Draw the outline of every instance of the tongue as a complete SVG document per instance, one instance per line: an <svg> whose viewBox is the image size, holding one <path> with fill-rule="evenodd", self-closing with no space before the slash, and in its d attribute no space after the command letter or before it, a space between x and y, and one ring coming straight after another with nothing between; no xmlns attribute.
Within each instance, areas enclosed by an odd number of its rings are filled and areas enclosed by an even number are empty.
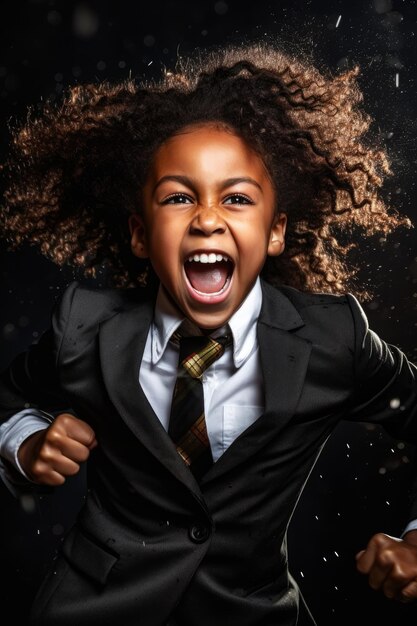
<svg viewBox="0 0 417 626"><path fill-rule="evenodd" d="M187 262L185 265L185 270L188 278L191 284L194 289L203 293L215 293L221 290L225 285L228 275L228 267L226 262L221 262L206 264L195 262Z"/></svg>

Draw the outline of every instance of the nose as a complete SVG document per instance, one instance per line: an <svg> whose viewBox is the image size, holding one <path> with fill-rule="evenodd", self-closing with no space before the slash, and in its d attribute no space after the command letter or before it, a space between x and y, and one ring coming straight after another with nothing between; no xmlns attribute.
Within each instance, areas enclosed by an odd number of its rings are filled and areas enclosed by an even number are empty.
<svg viewBox="0 0 417 626"><path fill-rule="evenodd" d="M218 209L213 206L204 207L200 206L193 218L190 230L193 234L202 234L206 236L209 236L213 234L220 234L226 231L226 225Z"/></svg>

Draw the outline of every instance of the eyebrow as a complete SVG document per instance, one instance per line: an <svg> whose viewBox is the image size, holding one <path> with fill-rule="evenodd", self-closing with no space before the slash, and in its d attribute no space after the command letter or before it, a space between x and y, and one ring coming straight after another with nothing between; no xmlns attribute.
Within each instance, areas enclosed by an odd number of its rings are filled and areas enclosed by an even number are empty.
<svg viewBox="0 0 417 626"><path fill-rule="evenodd" d="M190 188L194 189L196 186L195 182L190 178L186 176L178 175L166 175L159 179L155 185L153 189L153 194L159 186L163 183L169 181L178 182ZM254 179L250 177L234 177L223 180L221 186L221 190L231 186L238 183L245 182L253 185L263 192L261 185Z"/></svg>

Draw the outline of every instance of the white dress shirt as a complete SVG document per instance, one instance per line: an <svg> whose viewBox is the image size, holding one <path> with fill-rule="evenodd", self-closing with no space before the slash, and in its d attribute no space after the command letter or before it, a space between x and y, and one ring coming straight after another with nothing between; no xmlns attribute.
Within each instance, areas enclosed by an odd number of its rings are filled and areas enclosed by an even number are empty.
<svg viewBox="0 0 417 626"><path fill-rule="evenodd" d="M242 304L227 323L233 337L233 345L227 348L222 356L206 369L202 378L206 424L214 462L218 459L234 440L264 412L263 385L256 331L256 327L262 301L262 291L258 280ZM189 335L201 335L202 331L183 316L168 297L164 289L160 288L156 303L154 321L148 334L140 370L139 381L152 407L166 430L168 427L173 391L177 376L178 358L178 347L170 339L173 333L182 325L182 329ZM222 328L211 334L214 338L226 332L228 328Z"/></svg>

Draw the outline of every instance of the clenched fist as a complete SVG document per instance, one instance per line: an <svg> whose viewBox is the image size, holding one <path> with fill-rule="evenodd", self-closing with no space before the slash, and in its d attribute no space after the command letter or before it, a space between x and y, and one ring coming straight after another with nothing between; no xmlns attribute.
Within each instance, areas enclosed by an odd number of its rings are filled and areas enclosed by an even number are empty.
<svg viewBox="0 0 417 626"><path fill-rule="evenodd" d="M97 444L95 433L87 423L67 413L62 413L56 417L49 427L30 436L20 446L18 456L21 466L31 480L40 484L53 486L62 485L65 481L66 477L75 475L79 471L81 463L87 460L91 451Z"/></svg>
<svg viewBox="0 0 417 626"><path fill-rule="evenodd" d="M386 597L398 600L402 602L409 602L417 599L417 531L409 531L402 540L382 533L375 534L369 542L365 550L360 551L356 556L357 568L361 573L368 575L369 584L373 589L382 591Z"/></svg>

